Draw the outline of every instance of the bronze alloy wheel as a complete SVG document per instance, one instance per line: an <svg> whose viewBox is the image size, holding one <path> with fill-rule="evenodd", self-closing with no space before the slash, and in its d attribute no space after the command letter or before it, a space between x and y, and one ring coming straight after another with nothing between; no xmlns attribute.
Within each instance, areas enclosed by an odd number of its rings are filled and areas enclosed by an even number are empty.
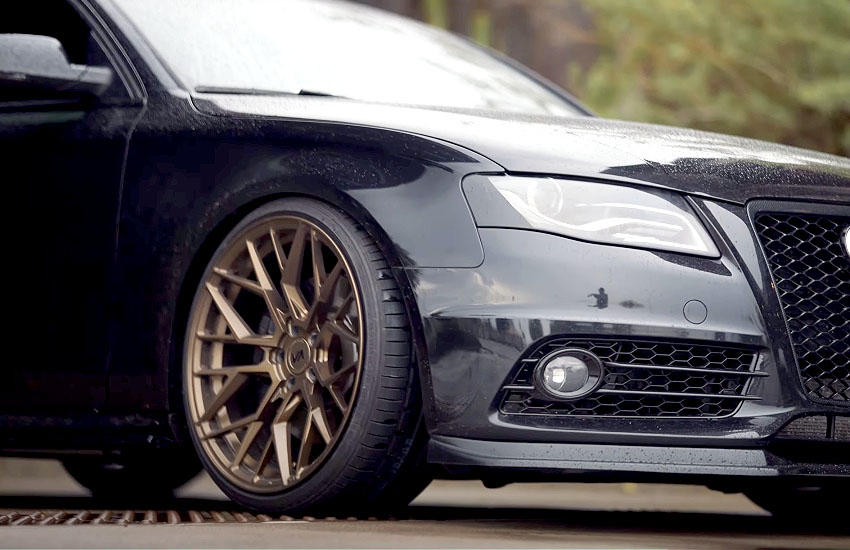
<svg viewBox="0 0 850 550"><path fill-rule="evenodd" d="M362 371L364 336L362 303L352 271L338 244L315 223L294 214L268 216L245 227L214 259L191 309L185 352L186 399L190 422L203 453L226 480L252 493L272 493L295 485L305 479L325 461L344 431L356 397Z"/></svg>

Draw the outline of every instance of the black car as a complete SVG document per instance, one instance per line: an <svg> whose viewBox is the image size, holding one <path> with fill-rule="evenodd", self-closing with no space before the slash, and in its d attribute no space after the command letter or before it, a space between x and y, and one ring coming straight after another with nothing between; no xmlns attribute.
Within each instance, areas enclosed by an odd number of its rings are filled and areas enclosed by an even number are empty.
<svg viewBox="0 0 850 550"><path fill-rule="evenodd" d="M482 479L487 486L542 479L700 483L723 491L743 491L774 513L837 513L850 485L850 160L737 137L596 118L563 91L510 61L434 28L366 7L335 1L35 0L4 8L0 33L0 147L6 198L7 351L0 394L0 449L7 455L60 458L76 479L100 496L165 495L203 468L240 505L268 513L369 513L407 504L434 477Z"/></svg>

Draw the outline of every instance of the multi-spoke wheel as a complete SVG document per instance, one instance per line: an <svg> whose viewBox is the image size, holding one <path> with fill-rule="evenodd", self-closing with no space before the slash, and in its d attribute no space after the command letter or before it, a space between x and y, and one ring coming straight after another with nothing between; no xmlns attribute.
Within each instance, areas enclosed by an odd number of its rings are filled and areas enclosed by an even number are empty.
<svg viewBox="0 0 850 550"><path fill-rule="evenodd" d="M265 511L301 511L318 508L342 510L356 493L362 504L382 505L388 499L411 498L423 484L422 440L416 372L412 362L407 319L394 278L378 248L348 216L328 205L305 199L286 199L261 207L240 223L219 247L201 280L190 313L184 352L184 388L187 419L202 461L223 490L240 503Z"/></svg>

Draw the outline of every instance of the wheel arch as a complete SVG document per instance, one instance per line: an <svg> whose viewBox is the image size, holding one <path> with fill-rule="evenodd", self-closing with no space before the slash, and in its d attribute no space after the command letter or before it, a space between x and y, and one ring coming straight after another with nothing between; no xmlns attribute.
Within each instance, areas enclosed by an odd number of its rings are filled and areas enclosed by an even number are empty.
<svg viewBox="0 0 850 550"><path fill-rule="evenodd" d="M195 292L205 269L219 245L229 232L252 211L275 200L298 197L316 200L340 209L360 224L377 244L390 265L393 274L402 292L402 299L409 318L411 334L423 402L423 414L427 415L433 399L427 388L431 388L427 349L420 315L410 279L403 265L401 255L385 230L362 204L348 194L329 184L313 184L306 186L285 182L278 182L274 192L251 198L224 215L202 239L192 254L188 267L180 279L178 297L172 320L171 341L167 366L168 394L167 406L170 427L179 443L189 442L185 415L182 405L182 388L181 377L184 334Z"/></svg>

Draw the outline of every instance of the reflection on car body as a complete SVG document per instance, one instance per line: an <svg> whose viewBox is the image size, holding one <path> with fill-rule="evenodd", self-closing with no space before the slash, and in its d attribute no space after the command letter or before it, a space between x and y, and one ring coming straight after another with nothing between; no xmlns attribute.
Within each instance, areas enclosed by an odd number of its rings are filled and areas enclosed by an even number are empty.
<svg viewBox="0 0 850 550"><path fill-rule="evenodd" d="M18 179L11 197L40 220L13 240L12 255L31 279L28 291L12 297L16 350L2 389L2 450L7 454L62 457L71 474L99 495L167 493L204 467L226 494L244 506L268 513L388 509L409 502L434 476L483 479L491 485L538 479L693 481L747 494L776 514L836 514L831 499L847 492L850 436L850 162L844 158L731 136L596 118L570 96L532 74L452 35L370 8L332 1L181 2L121 0L29 2L0 23L0 149Z"/></svg>

